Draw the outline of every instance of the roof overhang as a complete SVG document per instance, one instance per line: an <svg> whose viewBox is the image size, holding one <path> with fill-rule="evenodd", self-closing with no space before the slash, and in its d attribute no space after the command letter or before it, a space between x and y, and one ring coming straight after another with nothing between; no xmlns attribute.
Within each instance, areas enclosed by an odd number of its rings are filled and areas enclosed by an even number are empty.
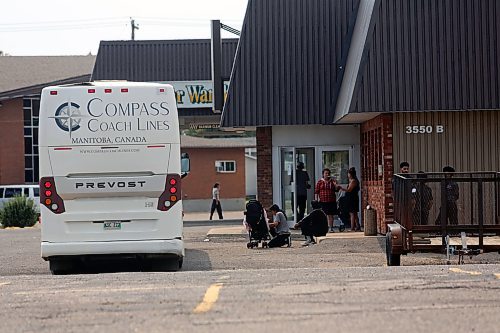
<svg viewBox="0 0 500 333"><path fill-rule="evenodd" d="M90 81L90 74L87 74L55 81L48 82L30 86L8 91L2 92L0 94L0 101L24 97L24 96L28 96L41 94L42 89L49 86L86 82Z"/></svg>
<svg viewBox="0 0 500 333"><path fill-rule="evenodd" d="M350 124L360 124L364 122L372 119L380 115L382 113L376 112L367 112L365 113L350 113L345 115L341 118L336 121L335 124L341 124L345 125Z"/></svg>
<svg viewBox="0 0 500 333"><path fill-rule="evenodd" d="M364 53L366 50L366 41L370 31L373 11L377 0L361 0L349 50L345 71L336 106L333 123L337 123L346 116L348 115L352 107L353 98L355 93L356 84L360 78L360 70L362 63Z"/></svg>

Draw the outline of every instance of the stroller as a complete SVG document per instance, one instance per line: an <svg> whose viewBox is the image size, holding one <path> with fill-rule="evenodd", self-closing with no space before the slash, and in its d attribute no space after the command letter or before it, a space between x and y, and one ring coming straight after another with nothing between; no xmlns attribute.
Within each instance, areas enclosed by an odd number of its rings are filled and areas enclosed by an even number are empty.
<svg viewBox="0 0 500 333"><path fill-rule="evenodd" d="M342 195L338 200L338 216L340 220L341 221L334 221L334 227L338 227L340 232L342 232L345 230L346 226L350 228L350 215L348 210L348 206L347 199L345 195Z"/></svg>
<svg viewBox="0 0 500 333"><path fill-rule="evenodd" d="M247 244L247 248L251 248L258 247L261 242L264 249L267 247L267 243L271 238L269 232L268 225L264 214L264 210L261 203L256 200L250 200L246 205L246 210L244 213L246 217L246 222L249 227L249 241Z"/></svg>

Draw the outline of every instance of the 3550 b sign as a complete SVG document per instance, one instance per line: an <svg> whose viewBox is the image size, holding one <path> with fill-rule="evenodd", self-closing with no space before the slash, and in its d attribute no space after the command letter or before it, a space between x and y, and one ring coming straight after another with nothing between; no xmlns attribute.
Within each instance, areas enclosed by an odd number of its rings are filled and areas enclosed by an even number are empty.
<svg viewBox="0 0 500 333"><path fill-rule="evenodd" d="M446 128L442 125L407 125L409 126L405 126L405 133L408 134L428 134L435 133L439 134L444 133L445 129Z"/></svg>

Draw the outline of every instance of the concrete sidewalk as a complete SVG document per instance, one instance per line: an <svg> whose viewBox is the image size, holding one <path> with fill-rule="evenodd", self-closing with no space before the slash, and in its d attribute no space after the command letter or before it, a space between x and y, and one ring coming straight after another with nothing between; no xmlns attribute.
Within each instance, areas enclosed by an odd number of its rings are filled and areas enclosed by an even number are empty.
<svg viewBox="0 0 500 333"><path fill-rule="evenodd" d="M219 221L216 211L213 216L213 221L218 222L242 222L244 216L243 211L223 211L223 215L224 219ZM184 212L184 216L183 218L184 222L192 222L209 221L210 212L209 211L205 212Z"/></svg>
<svg viewBox="0 0 500 333"><path fill-rule="evenodd" d="M240 237L248 238L248 232L241 226L237 226L235 227L219 227L213 228L209 230L206 237L209 239L212 238L242 238ZM322 242L323 240L330 239L351 239L370 238L385 237L383 236L365 236L363 232L355 232L346 231L342 232L338 232L330 233L324 236L316 238L318 243ZM302 235L300 230L290 230L292 235L292 239L297 240L303 240L304 236Z"/></svg>
<svg viewBox="0 0 500 333"><path fill-rule="evenodd" d="M224 220L219 220L215 212L212 222L218 223L222 222L225 224L238 224L238 226L220 226L212 228L208 231L206 237L209 239L215 239L219 238L223 239L240 238L248 238L248 233L244 228L242 224L243 218L243 211L225 211L223 214ZM369 238L384 237L382 236L364 236L364 232L352 232L348 231L340 232L337 230L333 233L329 233L325 236L317 238L318 243L326 239L352 239ZM193 212L193 213L184 213L184 223L197 222L210 222L209 217L209 212ZM305 237L302 235L300 230L290 230L292 234L292 239L297 240L301 240Z"/></svg>

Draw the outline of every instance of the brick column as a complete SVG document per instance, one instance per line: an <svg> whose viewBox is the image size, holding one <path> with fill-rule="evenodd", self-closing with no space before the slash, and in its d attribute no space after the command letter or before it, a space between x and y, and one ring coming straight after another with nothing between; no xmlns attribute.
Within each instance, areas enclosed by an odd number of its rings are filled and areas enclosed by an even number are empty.
<svg viewBox="0 0 500 333"><path fill-rule="evenodd" d="M273 201L273 191L272 168L272 127L257 127L256 135L257 155L257 199L261 202L264 207L268 207L272 205Z"/></svg>
<svg viewBox="0 0 500 333"><path fill-rule="evenodd" d="M393 155L392 114L383 114L362 124L361 128L362 154L361 158L362 172L362 206L363 210L368 204L377 211L377 229L378 233L385 234L387 224L393 221L392 177L393 173ZM383 170L378 170L380 165Z"/></svg>

